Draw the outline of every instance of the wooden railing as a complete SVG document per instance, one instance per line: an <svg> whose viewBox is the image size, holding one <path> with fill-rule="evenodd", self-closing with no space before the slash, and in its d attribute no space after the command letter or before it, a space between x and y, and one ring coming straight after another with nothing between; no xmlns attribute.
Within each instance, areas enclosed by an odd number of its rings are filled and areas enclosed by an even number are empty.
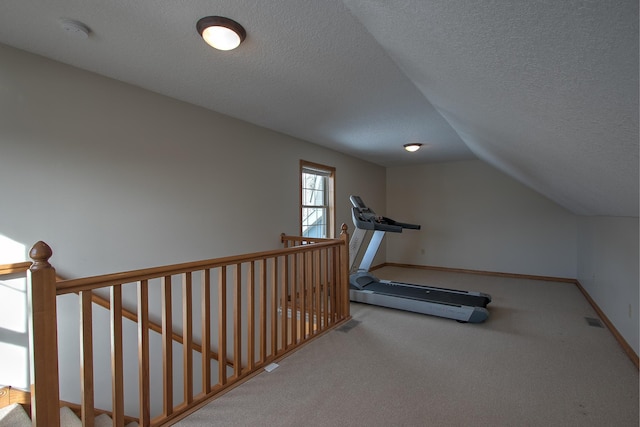
<svg viewBox="0 0 640 427"><path fill-rule="evenodd" d="M108 289L109 295L111 374L111 413L115 425L125 425L124 361L123 350L126 340L123 333L124 308L133 298L136 308L126 318L137 321L138 418L141 426L170 425L198 408L219 394L318 335L349 319L348 280L348 236L344 224L339 240L313 239L281 235L283 249L86 278L56 282L55 269L48 263L53 251L44 243L37 242L29 253L33 261L29 270L32 312L32 419L35 425L57 426L59 395L56 298L62 295L74 295L80 308L79 343L81 357L79 402L83 426L92 426L95 415L94 391L97 387L93 363L93 301L99 289ZM162 366L158 369L150 364L150 335L154 316L160 319ZM161 376L163 385L157 396L151 392L150 375ZM181 396L174 395L174 381L182 383ZM174 359L182 361L181 372L174 372ZM178 337L182 352L174 354L174 342ZM160 410L152 411L153 401L159 401Z"/></svg>

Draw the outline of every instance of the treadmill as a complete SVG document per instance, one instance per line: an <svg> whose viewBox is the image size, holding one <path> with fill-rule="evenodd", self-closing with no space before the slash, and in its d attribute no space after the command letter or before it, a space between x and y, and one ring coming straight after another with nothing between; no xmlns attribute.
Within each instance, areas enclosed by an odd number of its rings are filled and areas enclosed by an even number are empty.
<svg viewBox="0 0 640 427"><path fill-rule="evenodd" d="M420 225L399 222L383 216L377 216L373 210L366 206L360 197L351 195L350 199L353 205L352 212L353 221L356 228L350 241L350 300L352 301L442 317L454 319L463 323L482 323L488 318L489 312L486 307L491 301L491 296L485 293L456 290L384 280L380 280L369 272L371 265L386 232L400 233L405 229L420 230ZM369 231L374 231L358 268L354 271L353 267L366 236Z"/></svg>

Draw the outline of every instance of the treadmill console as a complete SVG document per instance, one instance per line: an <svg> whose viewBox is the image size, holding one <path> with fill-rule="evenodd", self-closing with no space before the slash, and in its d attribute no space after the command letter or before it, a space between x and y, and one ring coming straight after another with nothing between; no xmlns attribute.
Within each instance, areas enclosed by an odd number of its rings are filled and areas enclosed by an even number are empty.
<svg viewBox="0 0 640 427"><path fill-rule="evenodd" d="M354 206L362 210L370 209L367 207L359 196L352 195L350 198L351 201Z"/></svg>

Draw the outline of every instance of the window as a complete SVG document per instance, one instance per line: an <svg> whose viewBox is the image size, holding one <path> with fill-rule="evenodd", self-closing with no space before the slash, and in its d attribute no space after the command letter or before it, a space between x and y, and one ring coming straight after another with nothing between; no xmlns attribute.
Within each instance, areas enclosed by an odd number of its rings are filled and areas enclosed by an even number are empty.
<svg viewBox="0 0 640 427"><path fill-rule="evenodd" d="M301 235L305 237L334 238L335 218L334 207L335 203L334 198L334 184L335 168L300 160L301 182Z"/></svg>

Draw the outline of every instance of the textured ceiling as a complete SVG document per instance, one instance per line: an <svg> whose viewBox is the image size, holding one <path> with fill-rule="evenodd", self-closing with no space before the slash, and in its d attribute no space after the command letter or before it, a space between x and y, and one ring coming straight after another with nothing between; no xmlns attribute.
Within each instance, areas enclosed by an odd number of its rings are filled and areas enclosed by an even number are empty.
<svg viewBox="0 0 640 427"><path fill-rule="evenodd" d="M427 9L421 0L396 0L374 1L344 0L350 9L449 123L477 156L573 211L580 214L638 216L638 1L485 1L471 7L466 2L430 1Z"/></svg>
<svg viewBox="0 0 640 427"><path fill-rule="evenodd" d="M453 2L449 0L338 0L304 1L195 0L178 2L167 0L54 0L46 2L3 0L0 4L0 42L201 106L386 166L480 158L577 214L638 216L638 1L511 1ZM223 53L208 48L195 31L196 20L206 15L224 15L241 23L247 30L247 38L238 50ZM88 39L71 38L59 25L60 17L82 20L92 31ZM412 155L400 148L408 142L424 142L425 148Z"/></svg>

